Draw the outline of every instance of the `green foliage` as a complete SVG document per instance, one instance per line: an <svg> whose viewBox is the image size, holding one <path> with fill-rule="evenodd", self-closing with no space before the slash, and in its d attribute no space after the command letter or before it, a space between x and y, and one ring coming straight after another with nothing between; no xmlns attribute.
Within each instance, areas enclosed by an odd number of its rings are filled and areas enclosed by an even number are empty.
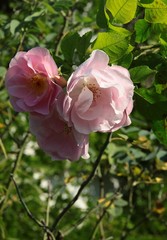
<svg viewBox="0 0 167 240"><path fill-rule="evenodd" d="M14 1L10 0L2 3L0 14L0 152L0 239L4 240L25 239L68 239L118 239L161 240L166 239L167 232L166 228L167 208L166 194L167 190L167 83L167 0L95 0L91 1L83 0L43 0L39 1L35 0ZM66 213L57 226L57 231L53 232L54 238L49 235L44 234L45 227L39 226L42 222L51 227L57 217L75 195L78 189L91 172L95 161L106 139L106 135L101 133L92 133L90 137L90 159L71 163L67 161L52 161L38 146L33 136L29 132L27 113L15 113L10 105L8 93L6 92L4 78L10 59L19 51L26 51L35 46L47 47L50 51L64 77L68 78L75 67L81 64L89 55L93 49L101 49L109 55L110 64L117 64L128 68L135 87L134 108L131 117L132 123L129 127L123 128L113 134L110 142L103 153L95 175L91 182L85 187L78 200ZM11 172L20 191L19 196L12 180ZM27 206L31 214L28 215L23 203ZM39 220L39 225L33 219ZM19 197L23 200L21 205Z"/></svg>
<svg viewBox="0 0 167 240"><path fill-rule="evenodd" d="M136 23L135 25L136 37L135 41L138 43L141 43L146 41L150 35L150 30L151 32L150 25L150 24L143 19L139 19Z"/></svg>
<svg viewBox="0 0 167 240"><path fill-rule="evenodd" d="M128 39L130 34L128 31L123 31L125 30L121 28L116 30L115 29L112 29L108 32L100 32L98 35L93 47L93 49L100 49L106 52L110 57L111 62L114 63L118 62L119 59L128 51L129 41Z"/></svg>
<svg viewBox="0 0 167 240"><path fill-rule="evenodd" d="M142 6L146 8L145 11L145 20L152 23L162 23L166 24L167 18L167 3L162 0L158 0L156 1L151 2L153 3L147 4L142 4Z"/></svg>
<svg viewBox="0 0 167 240"><path fill-rule="evenodd" d="M145 83L149 80L147 79L152 77L153 79L154 74L155 76L156 71L151 69L147 66L138 66L130 69L131 79L132 79L134 83L138 83L145 82Z"/></svg>
<svg viewBox="0 0 167 240"><path fill-rule="evenodd" d="M109 17L110 21L113 23L120 23L124 24L130 22L135 16L137 5L137 0L107 0L106 3L105 8L106 6L106 14L108 10L110 14L111 12L111 18L109 14ZM130 8L130 12L129 10Z"/></svg>

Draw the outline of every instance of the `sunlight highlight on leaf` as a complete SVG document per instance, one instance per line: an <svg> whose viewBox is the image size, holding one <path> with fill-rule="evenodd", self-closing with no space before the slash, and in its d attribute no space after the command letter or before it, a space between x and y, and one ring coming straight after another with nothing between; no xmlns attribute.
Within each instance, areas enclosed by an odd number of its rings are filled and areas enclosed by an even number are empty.
<svg viewBox="0 0 167 240"><path fill-rule="evenodd" d="M137 4L137 0L107 0L106 5L106 11L107 13L107 9L112 15L113 19L112 20L111 18L112 22L122 23L124 24L130 22L134 17L136 12Z"/></svg>
<svg viewBox="0 0 167 240"><path fill-rule="evenodd" d="M163 2L165 1L159 0L155 0L153 3L149 4L142 4L142 6L146 8L145 11L145 20L152 23L161 23L166 24L167 22L167 5Z"/></svg>

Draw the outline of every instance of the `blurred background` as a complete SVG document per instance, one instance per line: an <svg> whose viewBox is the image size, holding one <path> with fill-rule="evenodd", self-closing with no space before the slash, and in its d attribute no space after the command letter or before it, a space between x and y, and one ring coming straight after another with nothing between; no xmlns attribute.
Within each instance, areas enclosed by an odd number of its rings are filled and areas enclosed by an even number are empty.
<svg viewBox="0 0 167 240"><path fill-rule="evenodd" d="M6 0L0 3L0 239L4 240L33 239L70 239L74 240L81 239L85 240L98 239L105 240L109 239L128 240L165 240L167 233L167 131L167 41L167 1L159 0L129 1L130 8L126 5L128 1L100 0L87 1L83 0L24 0L20 1ZM61 161L54 161L38 147L34 136L30 135L27 113L15 113L10 104L8 94L5 88L4 79L11 58L19 51L26 51L36 46L47 47L63 75L67 79L75 68L88 58L92 50L98 48L103 50L110 56L110 62L128 68L135 85L134 109L131 115L132 124L114 133L110 142L105 149L93 179L83 190L75 204L69 209L59 223L53 237L46 234L36 221L51 226L62 210L75 195L81 185L90 174L107 136L101 133L94 133L90 135L90 159L86 160L81 159L72 163L67 160ZM114 13L115 9L122 9L121 16ZM11 177L11 173L15 180L16 187ZM29 216L25 206L29 209Z"/></svg>

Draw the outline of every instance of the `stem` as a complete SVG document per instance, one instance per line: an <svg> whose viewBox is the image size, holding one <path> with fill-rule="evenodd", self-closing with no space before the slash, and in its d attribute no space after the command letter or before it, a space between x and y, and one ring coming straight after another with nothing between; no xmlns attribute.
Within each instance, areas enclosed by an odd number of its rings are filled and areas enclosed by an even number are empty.
<svg viewBox="0 0 167 240"><path fill-rule="evenodd" d="M96 223L90 236L89 240L90 240L94 239L96 232L97 229L102 220L107 212L107 209L110 207L114 200L117 195L117 191L112 197L112 199L110 201L109 205L103 209L103 211ZM104 239L106 238L101 238Z"/></svg>
<svg viewBox="0 0 167 240"><path fill-rule="evenodd" d="M55 220L51 228L52 233L56 228L58 224L61 220L63 217L67 212L73 205L78 199L84 188L87 186L94 176L99 163L104 152L108 144L110 139L111 134L110 132L107 136L107 138L94 164L92 171L88 177L81 185L78 191L74 197L60 213Z"/></svg>
<svg viewBox="0 0 167 240"><path fill-rule="evenodd" d="M44 227L43 224L40 223L32 214L28 208L22 197L19 189L14 178L12 174L11 175L11 179L13 182L15 186L19 199L27 214L39 227Z"/></svg>
<svg viewBox="0 0 167 240"><path fill-rule="evenodd" d="M14 163L13 169L11 171L10 176L12 175L13 176L15 175L21 160L23 154L24 148L26 144L26 141L28 137L28 133L27 133L22 142L22 146L18 154L17 153L17 157ZM0 214L2 214L7 202L7 200L8 200L11 189L12 180L11 177L9 177L9 179L7 183L6 190L7 188L6 193L4 200L1 203L0 210Z"/></svg>
<svg viewBox="0 0 167 240"><path fill-rule="evenodd" d="M100 182L100 198L104 198L105 197L104 184L104 180L103 182L104 176L104 170L102 166L100 164L101 171L101 175L99 180ZM101 220L99 223L99 227L101 236L101 239L105 239L104 229L102 219ZM104 213L104 209L101 209L100 207L99 218L104 217L102 217Z"/></svg>
<svg viewBox="0 0 167 240"><path fill-rule="evenodd" d="M56 48L55 52L57 56L59 54L60 46L61 41L63 37L68 26L68 19L71 15L71 11L69 10L67 13L67 14L62 11L61 12L61 13L63 17L63 21L62 26L56 40L55 46L56 44Z"/></svg>
<svg viewBox="0 0 167 240"><path fill-rule="evenodd" d="M27 29L24 29L24 31L21 37L19 45L17 49L17 53L18 52L22 50L22 46L27 33Z"/></svg>
<svg viewBox="0 0 167 240"><path fill-rule="evenodd" d="M51 190L50 181L48 184L48 198L46 212L46 218L45 222L46 226L49 226L49 221L50 207L51 192ZM48 232L47 234L45 231L43 240L47 240ZM52 235L51 237L53 238Z"/></svg>
<svg viewBox="0 0 167 240"><path fill-rule="evenodd" d="M0 139L0 146L5 158L6 161L8 157L7 154L5 147L1 138Z"/></svg>
<svg viewBox="0 0 167 240"><path fill-rule="evenodd" d="M43 229L46 234L47 239L54 240L55 240L55 238L52 233L49 229L47 225L41 221L37 220L34 216L30 211L23 199L20 192L19 188L12 174L11 175L11 179L13 182L15 186L19 199L23 207L29 218L33 220L39 227L43 228ZM48 209L47 211L47 223L48 221Z"/></svg>
<svg viewBox="0 0 167 240"><path fill-rule="evenodd" d="M97 221L95 226L93 230L89 239L89 240L94 239L95 234L98 226L101 222L106 213L105 209L102 214Z"/></svg>
<svg viewBox="0 0 167 240"><path fill-rule="evenodd" d="M78 228L80 224L82 224L84 220L86 220L89 216L91 214L98 209L97 208L97 207L94 208L88 211L85 215L86 216L81 217L70 229L63 233L64 238L66 236L74 230Z"/></svg>
<svg viewBox="0 0 167 240"><path fill-rule="evenodd" d="M134 181L133 177L129 177L128 179L129 191L128 206L128 211L129 209L127 216L126 221L122 230L122 234L121 235L120 240L125 240L127 238L129 231L128 225L132 217L134 209L133 202L134 189L133 185ZM129 174L132 175L130 171L130 167L129 170Z"/></svg>

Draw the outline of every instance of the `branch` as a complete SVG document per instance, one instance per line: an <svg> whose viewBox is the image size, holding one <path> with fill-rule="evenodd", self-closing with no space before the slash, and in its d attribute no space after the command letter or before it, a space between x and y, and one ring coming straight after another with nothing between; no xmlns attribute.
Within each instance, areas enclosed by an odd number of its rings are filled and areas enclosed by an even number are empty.
<svg viewBox="0 0 167 240"><path fill-rule="evenodd" d="M17 153L17 157L14 163L14 165L11 171L10 175L14 176L16 172L22 157L23 153L27 138L28 138L28 132L22 141L21 146L22 144L22 146L18 154ZM9 179L7 183L6 190L7 188L6 194L4 199L1 203L0 207L0 211L1 215L4 209L10 193L12 180L10 176Z"/></svg>
<svg viewBox="0 0 167 240"><path fill-rule="evenodd" d="M50 180L48 183L48 199L47 203L46 214L45 225L48 226L49 225L49 221L50 207L51 193L51 189ZM49 239L48 236L51 236L52 238L52 240L54 240L55 239L53 235L49 230L49 233L45 231L44 234L43 240L45 240ZM50 235L51 233L52 235Z"/></svg>
<svg viewBox="0 0 167 240"><path fill-rule="evenodd" d="M27 214L39 227L44 227L44 225L35 218L30 211L27 206L22 197L19 189L14 178L12 174L11 175L11 179L13 182L15 186L19 199Z"/></svg>
<svg viewBox="0 0 167 240"><path fill-rule="evenodd" d="M23 207L29 218L33 220L41 229L42 227L45 233L46 233L47 239L54 240L55 240L55 238L52 233L49 229L47 225L42 221L37 220L31 212L24 201L22 197L18 186L12 174L11 175L11 179L13 182L15 186L19 199ZM48 222L48 219L47 220Z"/></svg>
<svg viewBox="0 0 167 240"><path fill-rule="evenodd" d="M54 48L56 48L55 52L57 56L58 55L60 47L60 44L63 37L68 26L68 20L71 15L72 15L71 10L70 10L66 13L65 14L62 10L61 13L63 17L63 21L62 26L56 39L56 44L55 42L56 47Z"/></svg>
<svg viewBox="0 0 167 240"><path fill-rule="evenodd" d="M67 205L57 217L54 222L51 228L52 233L54 231L55 231L56 228L58 224L63 217L66 213L73 205L78 199L84 188L87 186L94 176L99 163L104 152L108 144L110 139L111 134L110 132L107 136L107 138L94 164L92 171L88 177L81 185L77 193L74 197Z"/></svg>
<svg viewBox="0 0 167 240"><path fill-rule="evenodd" d="M110 206L111 206L113 202L116 198L119 192L119 190L115 192L110 200L110 202L104 209L103 207L103 211L99 217L99 218L96 223L89 238L89 240L94 239L96 232L97 229L99 225L103 219L107 212L108 208L110 208ZM102 239L104 239L103 237L102 235Z"/></svg>

